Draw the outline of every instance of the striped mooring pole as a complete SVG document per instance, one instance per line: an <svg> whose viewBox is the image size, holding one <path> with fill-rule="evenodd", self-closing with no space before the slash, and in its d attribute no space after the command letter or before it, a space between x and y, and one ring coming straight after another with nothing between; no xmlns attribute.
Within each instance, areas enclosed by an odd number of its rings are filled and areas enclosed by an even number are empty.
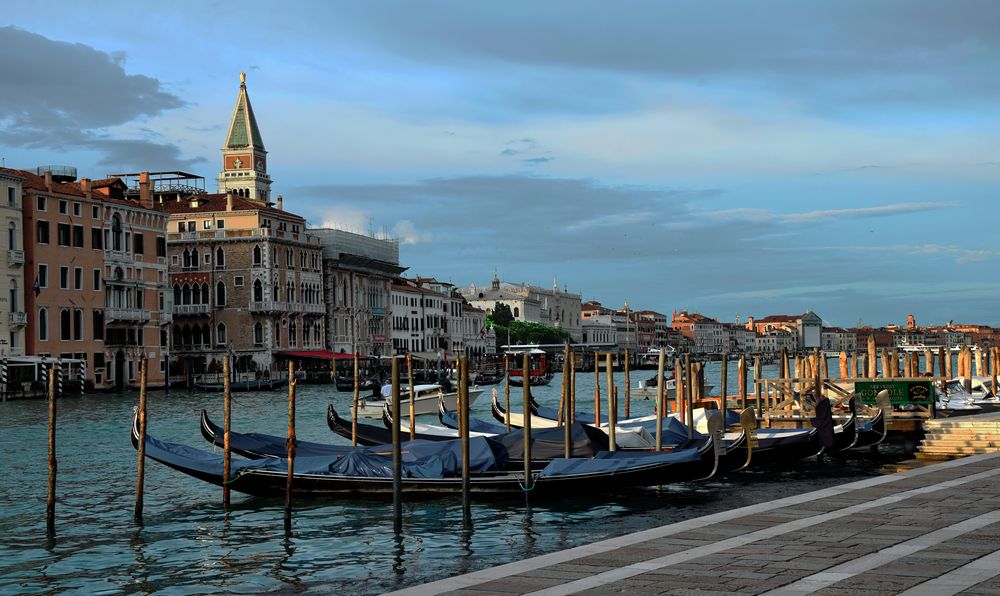
<svg viewBox="0 0 1000 596"><path fill-rule="evenodd" d="M79 364L79 373L78 375L80 387L79 388L81 397L83 397L85 393L86 360L81 360Z"/></svg>
<svg viewBox="0 0 1000 596"><path fill-rule="evenodd" d="M5 355L0 363L0 391L5 392L7 391L8 363L6 356Z"/></svg>
<svg viewBox="0 0 1000 596"><path fill-rule="evenodd" d="M49 371L47 363L47 358L43 355L40 362L40 367L41 369L40 374L42 385L47 393Z"/></svg>
<svg viewBox="0 0 1000 596"><path fill-rule="evenodd" d="M62 396L63 394L63 366L62 359L60 358L57 360L56 373L57 395Z"/></svg>

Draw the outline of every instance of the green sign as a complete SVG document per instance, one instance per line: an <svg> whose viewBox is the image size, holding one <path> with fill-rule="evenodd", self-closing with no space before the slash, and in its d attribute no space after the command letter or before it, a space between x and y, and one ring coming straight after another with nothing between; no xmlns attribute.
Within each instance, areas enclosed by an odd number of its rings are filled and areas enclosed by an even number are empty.
<svg viewBox="0 0 1000 596"><path fill-rule="evenodd" d="M862 403L869 405L877 405L876 400L877 395L883 390L888 390L891 405L900 405L909 404L925 406L931 405L934 393L931 381L908 381L878 380L876 381L855 381L855 390L861 397Z"/></svg>

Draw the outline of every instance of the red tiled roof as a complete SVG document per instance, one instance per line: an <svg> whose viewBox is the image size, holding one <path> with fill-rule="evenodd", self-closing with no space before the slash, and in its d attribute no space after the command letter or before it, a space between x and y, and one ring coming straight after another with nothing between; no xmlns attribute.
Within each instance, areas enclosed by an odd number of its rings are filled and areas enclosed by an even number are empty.
<svg viewBox="0 0 1000 596"><path fill-rule="evenodd" d="M22 178L22 188L26 190L32 190L50 192L45 183L45 178L29 171L7 168L0 168L0 172L17 176ZM63 183L53 182L51 192L68 195L79 196L85 196L85 194L81 189L77 183Z"/></svg>
<svg viewBox="0 0 1000 596"><path fill-rule="evenodd" d="M227 195L223 193L215 193L211 194L201 194L188 197L182 197L180 201L174 200L165 200L154 203L157 210L173 214L221 212L227 211ZM293 213L266 206L262 203L256 202L246 198L233 195L233 211L259 211L273 214L277 214L304 222L304 218ZM198 199L198 206L193 208L190 204L195 197Z"/></svg>
<svg viewBox="0 0 1000 596"><path fill-rule="evenodd" d="M391 289L413 293L440 295L439 293L429 289L424 288L405 285L397 284L392 284Z"/></svg>
<svg viewBox="0 0 1000 596"><path fill-rule="evenodd" d="M755 321L755 323L788 322L795 322L801 319L801 315L771 315Z"/></svg>

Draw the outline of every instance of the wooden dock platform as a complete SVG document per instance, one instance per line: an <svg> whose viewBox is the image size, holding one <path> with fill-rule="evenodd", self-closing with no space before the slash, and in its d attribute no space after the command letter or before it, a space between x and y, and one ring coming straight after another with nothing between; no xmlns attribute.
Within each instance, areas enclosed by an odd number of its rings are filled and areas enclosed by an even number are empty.
<svg viewBox="0 0 1000 596"><path fill-rule="evenodd" d="M1000 453L990 453L944 462L680 522L402 590L395 594L418 596L437 594L530 594L543 595L582 594L818 594L833 595L904 594L908 596L1000 594Z"/></svg>

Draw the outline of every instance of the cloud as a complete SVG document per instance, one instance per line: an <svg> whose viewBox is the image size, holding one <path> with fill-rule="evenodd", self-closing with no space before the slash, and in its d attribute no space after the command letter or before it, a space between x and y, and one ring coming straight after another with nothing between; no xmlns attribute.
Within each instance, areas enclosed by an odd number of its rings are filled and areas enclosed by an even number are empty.
<svg viewBox="0 0 1000 596"><path fill-rule="evenodd" d="M523 163L528 166L536 166L544 164L552 161L556 158L548 157L536 157L522 160Z"/></svg>
<svg viewBox="0 0 1000 596"><path fill-rule="evenodd" d="M368 229L371 219L368 213L358 208L347 205L340 205L321 210L314 219L319 219L321 228L332 228L350 231L357 233L363 233Z"/></svg>
<svg viewBox="0 0 1000 596"><path fill-rule="evenodd" d="M179 148L173 144L156 142L150 139L125 139L108 137L104 130L185 106L179 97L164 90L158 80L144 75L128 74L124 71L125 54L102 52L83 44L57 41L12 26L0 27L0 54L17 58L6 61L2 71L4 90L0 95L0 142L12 146L66 151L77 148L95 151L102 155L97 164L127 168L155 168L186 167L203 160L198 158L183 159Z"/></svg>
<svg viewBox="0 0 1000 596"><path fill-rule="evenodd" d="M757 208L738 208L723 210L700 212L702 216L719 219L736 219L760 222L769 221L785 224L823 221L828 220L879 217L916 213L926 211L953 208L959 205L954 202L912 202L910 203L896 203L882 206L816 210L796 213L779 213L772 210Z"/></svg>
<svg viewBox="0 0 1000 596"><path fill-rule="evenodd" d="M400 220L393 228L393 235L399 239L402 244L412 245L432 241L432 236L428 233L418 233L414 224L408 220Z"/></svg>

